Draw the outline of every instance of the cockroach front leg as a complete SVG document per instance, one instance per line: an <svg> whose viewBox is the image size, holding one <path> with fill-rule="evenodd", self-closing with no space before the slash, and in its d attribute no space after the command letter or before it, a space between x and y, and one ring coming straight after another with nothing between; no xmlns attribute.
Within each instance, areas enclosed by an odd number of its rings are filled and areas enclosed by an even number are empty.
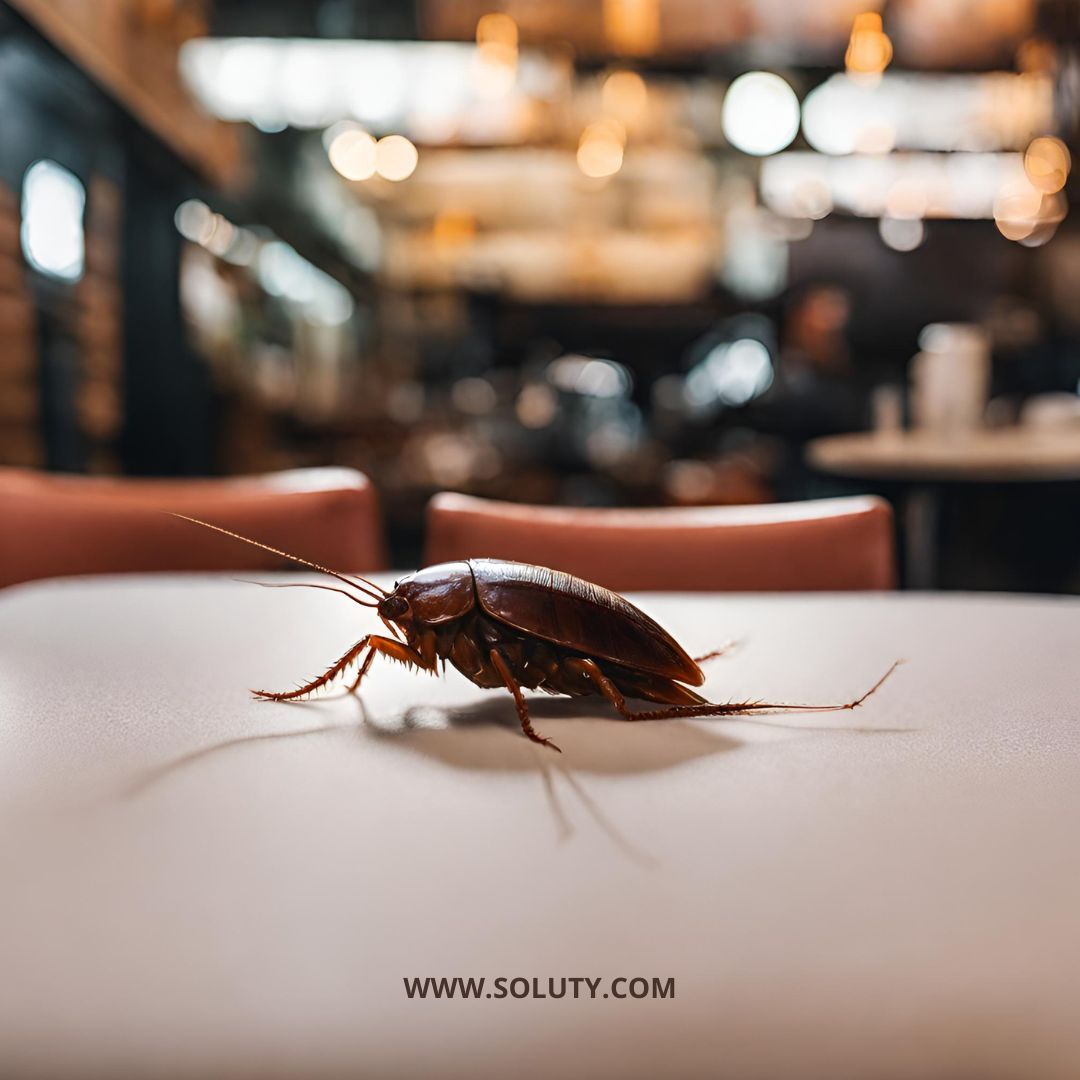
<svg viewBox="0 0 1080 1080"><path fill-rule="evenodd" d="M719 704L706 702L699 705L676 705L657 710L633 712L629 709L622 694L612 681L593 660L582 658L568 661L567 666L572 670L576 670L591 680L600 692L627 721L659 720L677 718L745 715L756 711L777 710L797 712L842 711L857 708L876 692L902 662L896 661L877 682L861 696L847 703L831 705L806 705L783 703L752 702Z"/></svg>
<svg viewBox="0 0 1080 1080"><path fill-rule="evenodd" d="M376 653L375 648L370 648L360 667L356 677L347 689L346 693L351 694L355 694L359 688L370 667Z"/></svg>
<svg viewBox="0 0 1080 1080"><path fill-rule="evenodd" d="M523 732L531 740L543 746L547 746L560 753L562 749L551 740L542 736L536 732L531 723L526 702L520 686L514 677L509 666L500 652L496 649L492 649L489 654L492 664L513 696Z"/></svg>
<svg viewBox="0 0 1080 1080"><path fill-rule="evenodd" d="M372 650L400 663L433 673L437 673L437 658L433 650L423 649L419 650L395 639L372 635L368 640Z"/></svg>
<svg viewBox="0 0 1080 1080"><path fill-rule="evenodd" d="M355 644L337 661L321 675L305 684L290 691L274 692L253 689L252 694L258 698L275 701L286 701L299 699L326 685L341 674L372 641L368 635Z"/></svg>
<svg viewBox="0 0 1080 1080"><path fill-rule="evenodd" d="M366 674L376 653L380 653L400 662L427 670L434 670L433 662L408 645L390 638L369 635L358 642L322 675L291 691L284 692L252 691L255 696L266 700L286 701L299 699L326 685L342 674L365 648L369 649L355 681L350 687L350 692L355 691Z"/></svg>

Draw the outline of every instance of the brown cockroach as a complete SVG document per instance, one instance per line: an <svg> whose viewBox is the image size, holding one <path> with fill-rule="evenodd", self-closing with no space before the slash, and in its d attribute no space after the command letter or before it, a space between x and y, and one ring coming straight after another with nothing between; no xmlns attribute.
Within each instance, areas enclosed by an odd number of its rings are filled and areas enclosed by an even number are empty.
<svg viewBox="0 0 1080 1080"><path fill-rule="evenodd" d="M841 705L797 705L760 702L711 703L690 688L705 683L699 663L715 654L693 659L666 630L621 595L561 571L497 559L471 559L426 567L399 580L391 593L365 578L338 572L209 523L176 515L335 578L353 591L310 583L270 587L311 587L336 592L375 611L393 636L364 635L321 675L287 692L253 691L256 697L276 701L298 700L334 681L359 664L348 692L356 692L377 654L431 673L448 662L478 687L507 689L514 698L522 730L532 741L560 750L532 728L523 687L560 696L603 696L626 721L643 721L682 717L737 716L764 710L829 711L858 708L899 665L895 664L861 697ZM631 711L627 697L665 706L655 710Z"/></svg>

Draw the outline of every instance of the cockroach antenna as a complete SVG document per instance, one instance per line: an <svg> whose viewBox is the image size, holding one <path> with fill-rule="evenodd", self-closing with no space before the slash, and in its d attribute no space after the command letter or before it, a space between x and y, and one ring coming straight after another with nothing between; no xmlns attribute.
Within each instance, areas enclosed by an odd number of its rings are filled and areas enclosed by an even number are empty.
<svg viewBox="0 0 1080 1080"><path fill-rule="evenodd" d="M250 579L243 579L237 578L233 580L241 583L250 584L265 588L300 588L317 589L334 593L341 595L355 603L366 608L373 608L378 606L377 604L367 603L343 589L331 586L306 582L302 583L270 583L257 581Z"/></svg>
<svg viewBox="0 0 1080 1080"><path fill-rule="evenodd" d="M216 525L179 513L167 512L171 516L209 529L281 557L295 563L328 575L359 591L377 601L388 595L380 586L358 575L346 575L294 554L289 553Z"/></svg>

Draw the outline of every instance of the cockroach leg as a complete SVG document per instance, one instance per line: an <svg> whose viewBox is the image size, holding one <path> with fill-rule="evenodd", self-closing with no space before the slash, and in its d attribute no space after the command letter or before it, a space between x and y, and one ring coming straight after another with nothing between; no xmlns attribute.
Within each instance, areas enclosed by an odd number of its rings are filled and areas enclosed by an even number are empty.
<svg viewBox="0 0 1080 1080"><path fill-rule="evenodd" d="M337 698L341 698L356 694L362 681L367 673L377 651L374 647L370 647L368 652L362 662L359 670L354 680L344 691L339 694L325 696L322 700L332 700Z"/></svg>
<svg viewBox="0 0 1080 1080"><path fill-rule="evenodd" d="M367 673L376 654L376 650L371 647L363 661L356 677L352 684L348 687L347 694L355 694L358 690L361 683Z"/></svg>
<svg viewBox="0 0 1080 1080"><path fill-rule="evenodd" d="M726 655L735 649L740 643L737 639L732 639L717 649L700 656L692 658L696 664L701 664Z"/></svg>
<svg viewBox="0 0 1080 1080"><path fill-rule="evenodd" d="M513 696L523 732L531 740L543 746L547 746L560 753L562 749L551 740L542 736L536 732L531 723L525 698L520 687L501 653L496 649L492 649L489 654L492 663Z"/></svg>
<svg viewBox="0 0 1080 1080"><path fill-rule="evenodd" d="M433 664L413 648L396 640L370 634L359 641L322 675L302 686L287 692L251 691L259 698L276 701L287 701L301 698L326 685L341 674L365 648L370 648L369 655L365 658L358 676L350 690L355 690L366 673L375 654L380 653L399 662L426 670L433 670Z"/></svg>
<svg viewBox="0 0 1080 1080"><path fill-rule="evenodd" d="M324 673L306 684L291 691L279 692L272 692L260 690L252 690L253 695L262 699L276 701L287 701L302 698L330 682L344 671L371 642L371 637L364 637L350 649Z"/></svg>
<svg viewBox="0 0 1080 1080"><path fill-rule="evenodd" d="M879 689L902 662L897 660L874 685L859 697L847 703L826 705L807 705L788 703L769 703L760 701L740 703L675 706L666 709L627 714L625 718L631 720L659 720L679 717L743 715L759 711L781 710L787 712L830 712L852 710L860 706Z"/></svg>
<svg viewBox="0 0 1080 1080"><path fill-rule="evenodd" d="M625 698L621 692L595 661L585 658L576 658L567 660L565 666L570 670L578 672L593 682L599 691L625 719L630 720L635 718L626 705Z"/></svg>
<svg viewBox="0 0 1080 1080"><path fill-rule="evenodd" d="M777 710L796 712L840 711L856 709L878 690L903 661L896 661L872 687L858 698L848 703L831 705L805 705L786 703L753 702L720 704L707 702L700 705L669 706L663 709L632 713L627 707L623 695L595 662L589 659L581 658L568 661L567 666L582 673L591 680L626 721L641 721L696 717L745 715L756 711Z"/></svg>
<svg viewBox="0 0 1080 1080"><path fill-rule="evenodd" d="M380 653L395 661L427 671L432 672L436 671L434 658L429 659L409 645L390 638L372 635L368 640L374 652Z"/></svg>

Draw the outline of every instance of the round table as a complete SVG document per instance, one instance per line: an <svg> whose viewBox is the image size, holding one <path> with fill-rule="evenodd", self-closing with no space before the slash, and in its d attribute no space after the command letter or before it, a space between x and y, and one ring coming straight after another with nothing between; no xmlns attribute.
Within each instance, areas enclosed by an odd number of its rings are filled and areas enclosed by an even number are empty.
<svg viewBox="0 0 1080 1080"><path fill-rule="evenodd" d="M932 588L937 582L935 547L941 484L963 483L1044 482L1080 480L1080 430L1018 427L949 435L926 431L854 433L813 439L806 447L807 462L822 472L859 479L894 481L910 485L905 502L904 521L907 544L907 581L914 588Z"/></svg>
<svg viewBox="0 0 1080 1080"><path fill-rule="evenodd" d="M651 595L639 601L696 654L738 637L740 648L710 665L707 692L715 699L846 700L870 685L897 656L909 660L858 712L625 724L596 701L533 700L535 725L563 746L561 757L522 738L507 694L376 662L363 696L290 706L250 700L248 686L283 687L333 659L377 621L329 592L260 590L217 577L158 576L41 582L0 592L0 1045L7 1075L406 1077L1076 1076L1080 1071L1080 851L1075 838L1080 815L1080 600L969 595ZM409 999L404 979L485 978L479 999Z"/></svg>

